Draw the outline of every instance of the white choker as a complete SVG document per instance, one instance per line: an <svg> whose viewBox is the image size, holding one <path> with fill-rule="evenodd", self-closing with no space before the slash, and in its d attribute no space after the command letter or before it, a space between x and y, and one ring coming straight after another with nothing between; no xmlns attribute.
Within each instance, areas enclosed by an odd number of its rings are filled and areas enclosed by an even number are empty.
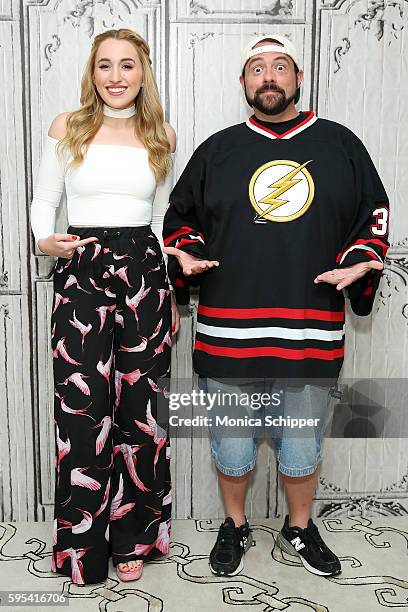
<svg viewBox="0 0 408 612"><path fill-rule="evenodd" d="M103 112L105 116L116 118L129 118L135 115L136 113L135 105L124 109L117 109L104 104L103 107Z"/></svg>

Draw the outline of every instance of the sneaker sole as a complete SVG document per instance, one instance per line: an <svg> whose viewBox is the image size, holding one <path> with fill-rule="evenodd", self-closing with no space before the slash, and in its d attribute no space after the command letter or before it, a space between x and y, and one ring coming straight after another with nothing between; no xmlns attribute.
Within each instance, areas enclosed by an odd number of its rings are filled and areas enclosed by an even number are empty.
<svg viewBox="0 0 408 612"><path fill-rule="evenodd" d="M341 572L325 572L311 566L304 558L293 546L293 545L284 538L280 532L276 539L276 543L280 549L292 555L299 557L303 565L310 573L321 576L334 576L339 574Z"/></svg>
<svg viewBox="0 0 408 612"><path fill-rule="evenodd" d="M238 575L243 569L244 567L243 559L241 557L240 563L235 571L230 573L222 573L213 569L210 563L209 564L210 571L215 575L220 576L224 576L226 577Z"/></svg>

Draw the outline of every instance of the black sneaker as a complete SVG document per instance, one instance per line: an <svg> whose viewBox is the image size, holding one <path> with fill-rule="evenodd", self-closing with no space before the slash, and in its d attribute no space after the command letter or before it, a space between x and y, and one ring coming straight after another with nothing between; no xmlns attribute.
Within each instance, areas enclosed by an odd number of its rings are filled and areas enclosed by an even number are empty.
<svg viewBox="0 0 408 612"><path fill-rule="evenodd" d="M243 555L250 548L252 541L251 531L247 519L244 525L237 528L232 518L228 516L219 529L217 540L209 556L209 565L212 573L221 576L234 576L240 573L244 567L243 560Z"/></svg>
<svg viewBox="0 0 408 612"><path fill-rule="evenodd" d="M277 545L284 551L290 554L299 556L305 568L310 572L317 575L328 576L335 576L341 573L341 565L338 558L327 546L322 539L316 526L310 518L308 522L307 528L303 529L297 526L289 527L289 516L286 514L284 525L276 540Z"/></svg>

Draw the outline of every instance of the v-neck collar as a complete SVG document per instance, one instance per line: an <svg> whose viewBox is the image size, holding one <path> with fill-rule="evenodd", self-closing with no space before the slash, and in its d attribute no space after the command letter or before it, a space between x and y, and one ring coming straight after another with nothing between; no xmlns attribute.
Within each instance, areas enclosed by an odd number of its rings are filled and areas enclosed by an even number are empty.
<svg viewBox="0 0 408 612"><path fill-rule="evenodd" d="M288 139L293 137L299 133L306 129L316 122L318 118L313 111L308 111L305 118L297 125L291 128L285 132L281 134L276 133L271 129L265 126L260 123L253 117L249 117L245 123L250 129L271 139Z"/></svg>

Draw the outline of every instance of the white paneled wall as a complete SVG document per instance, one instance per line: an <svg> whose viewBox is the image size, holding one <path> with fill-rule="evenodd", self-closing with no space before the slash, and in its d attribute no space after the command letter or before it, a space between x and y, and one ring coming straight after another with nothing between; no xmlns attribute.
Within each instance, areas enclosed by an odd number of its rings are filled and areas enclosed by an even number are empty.
<svg viewBox="0 0 408 612"><path fill-rule="evenodd" d="M305 76L300 107L316 109L318 115L344 123L363 139L381 174L392 203L392 244L373 315L363 319L349 313L344 378L403 378L408 372L408 216L405 211L408 194L408 0L173 0L0 0L0 79L7 84L0 98L0 197L0 520L40 520L52 518L54 475L53 402L50 341L51 259L33 251L28 214L33 181L39 164L44 136L54 115L77 107L82 68L93 36L106 29L124 27L135 29L148 40L167 118L177 130L176 177L180 174L195 147L213 132L245 119L248 113L239 83L241 47L255 34L277 32L290 36L302 54ZM333 439L326 439L323 465L314 513L333 517L345 514L406 514L408 510L408 439ZM215 473L210 457L208 439L173 439L172 452L175 518L221 516L222 512ZM265 441L259 448L257 468L247 498L247 515L255 517L283 515L285 504L272 446ZM175 390L180 379L193 379L191 357L197 300L196 295L189 307L182 307L182 327L171 358ZM58 229L66 229L66 217L63 204L58 215Z"/></svg>

